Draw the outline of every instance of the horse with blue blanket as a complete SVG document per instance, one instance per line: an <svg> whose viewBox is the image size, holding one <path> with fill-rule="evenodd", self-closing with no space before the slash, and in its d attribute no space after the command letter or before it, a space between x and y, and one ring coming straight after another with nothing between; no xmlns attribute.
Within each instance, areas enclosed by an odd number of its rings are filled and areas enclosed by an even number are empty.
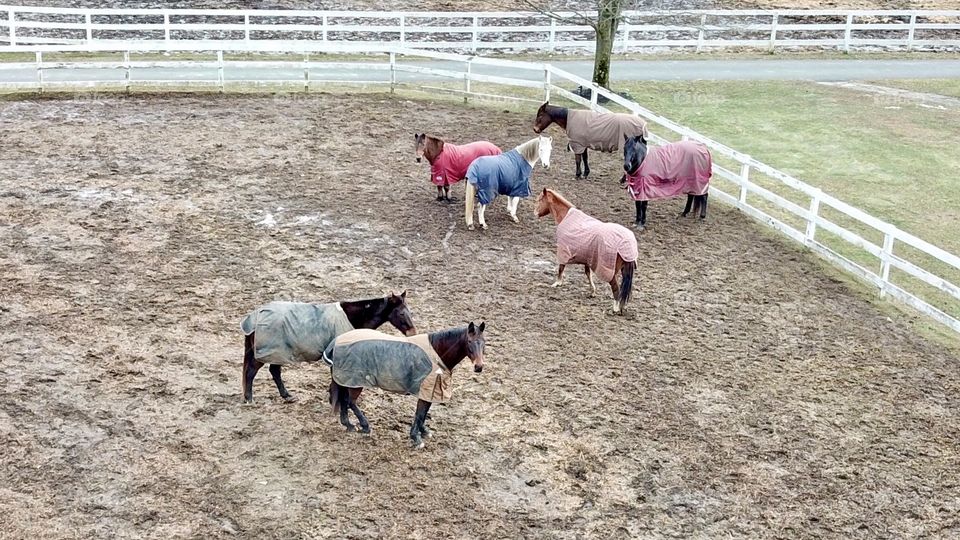
<svg viewBox="0 0 960 540"><path fill-rule="evenodd" d="M531 196L530 177L534 165L539 160L545 169L549 167L552 148L552 137L539 136L520 145L508 152L499 155L479 157L472 162L467 171L467 181L465 201L465 220L468 230L474 230L473 215L475 201L479 202L478 217L481 228L488 229L485 219L485 210L499 194L508 196L507 209L514 223L519 221L516 214L520 197L525 198Z"/></svg>

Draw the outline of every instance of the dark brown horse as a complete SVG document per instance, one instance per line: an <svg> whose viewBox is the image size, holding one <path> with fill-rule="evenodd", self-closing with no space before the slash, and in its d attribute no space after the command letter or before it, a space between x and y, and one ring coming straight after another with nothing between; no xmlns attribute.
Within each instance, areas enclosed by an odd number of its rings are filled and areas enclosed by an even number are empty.
<svg viewBox="0 0 960 540"><path fill-rule="evenodd" d="M410 429L410 438L415 448L423 448L423 437L429 437L430 433L425 424L431 404L435 401L446 401L452 393L450 378L452 370L465 358L470 358L477 373L483 371L485 342L483 321L477 326L472 321L466 326L405 338L395 338L368 331L349 332L335 339L323 353L323 359L331 368L330 402L335 413L339 412L340 421L349 432L357 429L348 419L348 410L353 412L359 423L361 433L370 433L371 429L365 414L356 404L365 386L373 386L397 393L418 395L417 409Z"/></svg>
<svg viewBox="0 0 960 540"><path fill-rule="evenodd" d="M419 164L424 156L431 165L443 150L444 142L442 139L428 135L425 133L414 133L416 161ZM437 201L450 200L449 193L449 185L437 185Z"/></svg>
<svg viewBox="0 0 960 540"><path fill-rule="evenodd" d="M280 395L286 402L293 402L297 399L287 391L281 377L282 365L316 362L321 358L324 348L339 334L351 329L367 328L374 329L388 322L405 335L412 335L416 333L411 313L405 301L406 291L399 295L391 294L385 297L354 301L343 301L332 304L311 304L287 302L277 302L265 305L250 313L241 326L245 334L242 389L245 403L253 403L253 380L263 364L270 364L269 369ZM291 332L291 325L301 327ZM257 331L262 334L258 342Z"/></svg>
<svg viewBox="0 0 960 540"><path fill-rule="evenodd" d="M499 155L503 152L495 145L487 141L477 141L461 145L446 143L441 139L421 133L414 134L416 159L419 163L422 157L426 157L431 166L430 180L437 188L437 201L451 202L450 191L450 186L464 179L471 163L478 157Z"/></svg>

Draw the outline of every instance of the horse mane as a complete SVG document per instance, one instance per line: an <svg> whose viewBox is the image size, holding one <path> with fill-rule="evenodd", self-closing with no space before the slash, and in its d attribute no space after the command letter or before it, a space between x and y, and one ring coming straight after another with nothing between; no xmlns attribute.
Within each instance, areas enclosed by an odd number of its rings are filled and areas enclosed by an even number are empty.
<svg viewBox="0 0 960 540"><path fill-rule="evenodd" d="M443 344L448 347L458 344L462 341L468 330L467 326L462 327L455 327L428 333L428 339L437 354L445 363L444 356L450 349L442 351L436 349L438 345Z"/></svg>
<svg viewBox="0 0 960 540"><path fill-rule="evenodd" d="M536 152L539 148L539 137L536 137L528 141L519 145L515 148L521 155L525 159L528 161L533 161L538 157Z"/></svg>

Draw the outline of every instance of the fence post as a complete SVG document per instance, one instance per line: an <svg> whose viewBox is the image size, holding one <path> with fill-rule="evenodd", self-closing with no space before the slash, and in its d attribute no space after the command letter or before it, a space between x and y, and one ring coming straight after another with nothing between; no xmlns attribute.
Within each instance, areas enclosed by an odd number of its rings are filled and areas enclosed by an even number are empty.
<svg viewBox="0 0 960 540"><path fill-rule="evenodd" d="M9 42L12 47L16 45L15 16L15 9L8 9L9 33Z"/></svg>
<svg viewBox="0 0 960 540"><path fill-rule="evenodd" d="M894 237L889 233L885 233L884 238L881 255L881 283L879 295L881 298L885 297L887 285L889 283L890 261L892 254L894 241Z"/></svg>
<svg viewBox="0 0 960 540"><path fill-rule="evenodd" d="M131 84L131 72L130 55L129 51L124 51L124 58L123 60L125 72L125 92L128 93L130 92Z"/></svg>
<svg viewBox="0 0 960 540"><path fill-rule="evenodd" d="M627 52L629 37L630 30L630 26L627 22L622 25L623 31L621 42L620 51L622 54Z"/></svg>
<svg viewBox="0 0 960 540"><path fill-rule="evenodd" d="M818 194L812 197L809 209L812 218L807 223L805 239L808 246L814 243L816 230L817 226L815 217L818 217L820 202L820 198Z"/></svg>
<svg viewBox="0 0 960 540"><path fill-rule="evenodd" d="M699 27L698 39L696 48L696 52L701 52L703 46L704 36L704 28L706 21L706 14L701 15L700 28Z"/></svg>
<svg viewBox="0 0 960 540"><path fill-rule="evenodd" d="M907 43L907 49L908 51L912 50L914 40L917 15L916 13L912 13L910 17L908 34Z"/></svg>
<svg viewBox="0 0 960 540"><path fill-rule="evenodd" d="M250 39L250 30L249 26L250 22L249 15L245 13L244 18L244 41L249 43Z"/></svg>
<svg viewBox="0 0 960 540"><path fill-rule="evenodd" d="M389 53L390 73L390 90L391 94L395 92L396 78L396 73L395 69L396 65L396 55L393 51Z"/></svg>
<svg viewBox="0 0 960 540"><path fill-rule="evenodd" d="M479 35L479 19L476 15L473 18L472 43L472 52L476 52L478 47Z"/></svg>
<svg viewBox="0 0 960 540"><path fill-rule="evenodd" d="M748 189L746 183L749 182L749 177L750 165L747 163L741 163L740 174L740 178L743 183L741 184L740 189L738 200L739 204L744 205L746 204L746 201Z"/></svg>
<svg viewBox="0 0 960 540"><path fill-rule="evenodd" d="M598 91L597 93L598 85L595 83L591 83L591 96L590 100L591 106L591 110L596 110L598 106Z"/></svg>
<svg viewBox="0 0 960 540"><path fill-rule="evenodd" d="M401 14L399 23L400 27L400 45L403 46L405 42L405 16Z"/></svg>
<svg viewBox="0 0 960 540"><path fill-rule="evenodd" d="M164 12L163 16L164 36L164 40L168 52L170 49L171 32L170 23L170 16L169 12Z"/></svg>
<svg viewBox="0 0 960 540"><path fill-rule="evenodd" d="M217 52L218 76L218 84L220 93L224 93L224 72L223 53L222 49Z"/></svg>
<svg viewBox="0 0 960 540"><path fill-rule="evenodd" d="M303 66L304 72L304 92L307 93L309 92L310 82L309 59L309 53L305 53L304 58L304 62Z"/></svg>
<svg viewBox="0 0 960 540"><path fill-rule="evenodd" d="M37 69L37 79L38 87L37 91L41 94L43 93L43 75L42 56L42 52L38 51L35 54Z"/></svg>
<svg viewBox="0 0 960 540"><path fill-rule="evenodd" d="M463 98L463 102L467 104L469 94L471 91L471 81L470 77L472 72L472 57L470 61L469 59L466 64L466 72L464 76L464 87L465 93Z"/></svg>
<svg viewBox="0 0 960 540"><path fill-rule="evenodd" d="M772 20L771 27L770 42L769 46L772 53L775 49L776 40L778 21L778 14L774 14Z"/></svg>
<svg viewBox="0 0 960 540"><path fill-rule="evenodd" d="M85 14L86 34L86 41L89 45L92 41L92 16L89 12Z"/></svg>
<svg viewBox="0 0 960 540"><path fill-rule="evenodd" d="M852 29L853 14L848 12L846 20L846 26L844 32L844 52L849 53L850 49L850 45Z"/></svg>
<svg viewBox="0 0 960 540"><path fill-rule="evenodd" d="M328 39L328 16L323 14L322 21L322 42L326 43Z"/></svg>
<svg viewBox="0 0 960 540"><path fill-rule="evenodd" d="M544 69L544 98L545 102L549 101L551 93L551 73L549 69Z"/></svg>
<svg viewBox="0 0 960 540"><path fill-rule="evenodd" d="M552 18L550 20L549 42L548 46L548 50L552 52L555 48L556 34L556 20Z"/></svg>

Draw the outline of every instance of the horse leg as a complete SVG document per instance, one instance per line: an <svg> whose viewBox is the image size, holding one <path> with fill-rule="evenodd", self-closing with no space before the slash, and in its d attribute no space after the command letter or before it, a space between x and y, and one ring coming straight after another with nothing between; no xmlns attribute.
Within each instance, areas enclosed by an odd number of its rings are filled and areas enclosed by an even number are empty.
<svg viewBox="0 0 960 540"><path fill-rule="evenodd" d="M270 364L269 369L274 381L281 396L287 403L292 403L297 401L297 398L291 395L286 389L281 377L282 366L277 364Z"/></svg>
<svg viewBox="0 0 960 540"><path fill-rule="evenodd" d="M243 390L244 402L249 403L253 403L253 381L258 371L264 364L255 359L254 354L253 334L246 336L245 345L245 350L243 366Z"/></svg>
<svg viewBox="0 0 960 540"><path fill-rule="evenodd" d="M480 204L478 208L478 221L481 228L485 230L488 228L485 219L485 210L487 205Z"/></svg>
<svg viewBox="0 0 960 540"><path fill-rule="evenodd" d="M640 229L644 229L647 215L647 211L648 201L641 201L640 214Z"/></svg>
<svg viewBox="0 0 960 540"><path fill-rule="evenodd" d="M450 196L450 186L449 184L444 186L444 197L445 201L450 202L453 200Z"/></svg>
<svg viewBox="0 0 960 540"><path fill-rule="evenodd" d="M700 219L704 221L707 213L707 206L709 193L704 193L706 194L701 195L701 199L702 203L700 210Z"/></svg>
<svg viewBox="0 0 960 540"><path fill-rule="evenodd" d="M588 150L584 148L583 157L583 161L584 167L583 178L585 179L589 176L590 172L590 170L588 162Z"/></svg>
<svg viewBox="0 0 960 540"><path fill-rule="evenodd" d="M697 198L697 196L692 195L688 194L687 200L683 211L680 217L686 217L691 209L691 206ZM693 210L696 212L696 209Z"/></svg>
<svg viewBox="0 0 960 540"><path fill-rule="evenodd" d="M635 227L642 230L642 201L637 200L635 203L636 216L635 221Z"/></svg>
<svg viewBox="0 0 960 540"><path fill-rule="evenodd" d="M424 413L420 423L419 432L423 438L427 438L431 437L431 432L426 426L426 421L430 418L429 411L432 404L431 402L426 402Z"/></svg>
<svg viewBox="0 0 960 540"><path fill-rule="evenodd" d="M593 280L593 275L591 269L589 265L584 265L585 273L591 288L591 297L595 296L597 291L596 290L596 286Z"/></svg>
<svg viewBox="0 0 960 540"><path fill-rule="evenodd" d="M423 448L424 444L422 439L421 428L425 419L428 410L431 403L420 399L417 404L417 408L410 432L410 436L413 446L418 449Z"/></svg>
<svg viewBox="0 0 960 540"><path fill-rule="evenodd" d="M465 222L468 230L474 230L473 217L476 194L476 186L470 182L468 180L465 187Z"/></svg>
<svg viewBox="0 0 960 540"><path fill-rule="evenodd" d="M550 287L560 287L563 283L563 274L566 266L562 264L558 266L558 271L556 281Z"/></svg>
<svg viewBox="0 0 960 540"><path fill-rule="evenodd" d="M575 154L576 171L575 175L577 179L580 179L582 175L581 170L581 168L582 154Z"/></svg>
<svg viewBox="0 0 960 540"><path fill-rule="evenodd" d="M349 401L348 405L350 409L356 416L360 425L360 432L364 434L368 434L372 431L365 415L356 403L363 389L362 387L360 388L350 388L347 393L348 395Z"/></svg>
<svg viewBox="0 0 960 540"><path fill-rule="evenodd" d="M440 202L441 201L443 200L443 190L442 186L437 186L437 194L436 201Z"/></svg>
<svg viewBox="0 0 960 540"><path fill-rule="evenodd" d="M350 408L350 397L348 389L334 382L331 382L331 396L333 401L334 409L339 410L340 422L345 427L347 431L355 431L355 426L349 421L348 414Z"/></svg>
<svg viewBox="0 0 960 540"><path fill-rule="evenodd" d="M511 219L516 223L520 222L517 216L517 211L519 203L520 197L508 197L508 210L510 214Z"/></svg>

